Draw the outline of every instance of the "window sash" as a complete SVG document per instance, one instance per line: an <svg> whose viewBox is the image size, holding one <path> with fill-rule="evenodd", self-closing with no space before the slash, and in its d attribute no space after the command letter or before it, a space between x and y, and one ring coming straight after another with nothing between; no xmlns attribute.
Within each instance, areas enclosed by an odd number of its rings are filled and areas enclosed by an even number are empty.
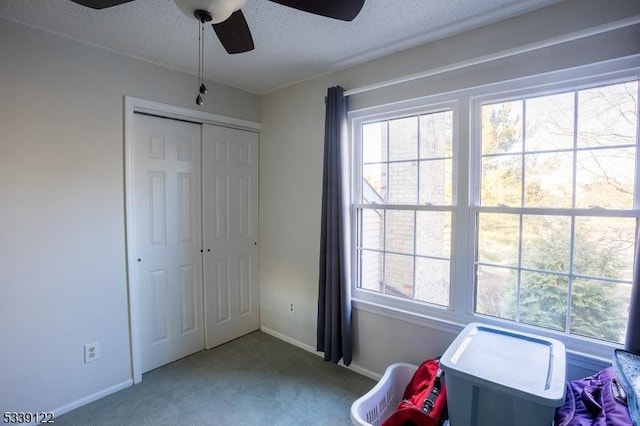
<svg viewBox="0 0 640 426"><path fill-rule="evenodd" d="M474 305L472 311L476 314L487 314L518 323L532 321L538 326L548 327L566 335L579 335L578 318L573 319L576 284L585 279L616 285L631 285L631 279L621 280L598 276L607 274L605 270L595 271L599 275L581 274L575 268L574 262L580 254L574 240L578 235L576 221L580 218L636 218L633 236L637 236L638 218L638 179L640 175L638 164L638 112L637 95L640 88L637 77L627 80L635 83L635 135L635 144L622 144L618 143L586 146L580 146L581 128L591 123L581 110L590 106L578 102L585 91L617 85L619 90L624 82L599 81L594 84L578 88L558 87L557 91L549 91L541 94L533 92L498 98L490 95L474 100L471 111L478 123L472 136L474 154L470 161L476 171L472 197L470 229L476 240L473 258ZM628 209L588 208L577 208L579 159L581 153L620 152L633 149L636 162L634 174L632 205ZM532 248L525 244L525 223L525 219L534 216L544 218L565 217L569 219L567 257L566 272L550 271L528 267L522 257ZM529 182L536 182L536 176L528 174L527 161L545 155L564 155L571 161L568 178L566 199L570 205L565 208L537 207L534 200L528 200ZM570 143L554 149L536 149L535 130L531 135L527 132L538 117L534 111L530 117L528 106L540 100L552 108L551 100L559 96L569 100L569 117L561 124ZM490 214L510 215L517 220L517 237L510 242L496 243L515 255L510 264L494 264L480 257L480 248L492 243L491 237L481 235L480 218L483 213ZM486 160L502 158L514 161L506 167L515 169L512 183L506 182L507 191L490 200L484 200L485 191L489 191L491 182L484 183ZM548 291L558 291L547 308L560 309L552 314L543 310L546 305L536 301L525 312L526 276L537 276L536 285L545 285ZM500 294L506 301L506 307L489 297L481 297L486 291ZM506 114L493 121L493 115L488 128L484 128L486 114ZM599 338L612 340L621 338L606 331L600 331ZM482 270L493 271L493 277L483 281L478 273ZM499 144L490 151L484 146L485 142ZM543 134L542 143L546 143L551 134ZM542 197L549 197L547 190L542 188ZM556 251L545 246L541 246L537 249ZM560 301L566 299L564 313ZM497 179L502 179L502 171L495 175ZM511 301L505 291L512 292ZM509 134L491 133L503 132L508 129ZM490 138L484 141L485 131ZM556 125L555 116L550 123ZM488 306L482 306L486 299ZM548 284L549 279L556 284ZM561 284L566 280L566 288Z"/></svg>

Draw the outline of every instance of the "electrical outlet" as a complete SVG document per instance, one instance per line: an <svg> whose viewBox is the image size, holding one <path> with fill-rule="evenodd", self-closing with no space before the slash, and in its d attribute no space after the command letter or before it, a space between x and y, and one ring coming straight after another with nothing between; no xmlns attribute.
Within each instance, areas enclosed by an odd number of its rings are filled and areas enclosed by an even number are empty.
<svg viewBox="0 0 640 426"><path fill-rule="evenodd" d="M99 345L98 341L93 343L87 344L84 347L84 362L86 363L90 362L95 361L100 358L99 357Z"/></svg>
<svg viewBox="0 0 640 426"><path fill-rule="evenodd" d="M290 301L289 304L289 310L292 315L295 311L295 306L293 301Z"/></svg>

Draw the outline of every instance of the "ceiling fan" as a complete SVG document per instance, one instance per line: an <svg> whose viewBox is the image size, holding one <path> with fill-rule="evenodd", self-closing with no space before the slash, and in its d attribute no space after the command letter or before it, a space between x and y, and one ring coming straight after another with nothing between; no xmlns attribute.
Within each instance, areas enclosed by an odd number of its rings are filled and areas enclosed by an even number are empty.
<svg viewBox="0 0 640 426"><path fill-rule="evenodd" d="M254 49L254 45L250 30L241 9L245 5L247 0L174 0L179 9L188 16L196 19L203 24L210 22L222 45L228 53L233 54L247 52ZM356 17L362 8L365 0L268 0L275 3L313 14L345 21L351 21ZM70 0L76 3L94 9L103 9L127 3L134 0Z"/></svg>

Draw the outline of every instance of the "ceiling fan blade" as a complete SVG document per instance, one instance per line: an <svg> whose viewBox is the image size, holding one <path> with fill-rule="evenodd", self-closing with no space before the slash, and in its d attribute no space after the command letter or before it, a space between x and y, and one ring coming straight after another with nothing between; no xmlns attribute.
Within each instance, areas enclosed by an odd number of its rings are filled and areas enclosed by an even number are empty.
<svg viewBox="0 0 640 426"><path fill-rule="evenodd" d="M314 14L346 21L351 21L358 15L364 4L364 0L269 0L271 1L286 6Z"/></svg>
<svg viewBox="0 0 640 426"><path fill-rule="evenodd" d="M102 9L111 7L126 3L133 1L134 0L70 0L76 3L90 8L97 9Z"/></svg>
<svg viewBox="0 0 640 426"><path fill-rule="evenodd" d="M216 24L212 24L213 28L226 51L230 54L244 53L254 49L254 45L251 33L245 18L241 10L236 10L229 18L222 22Z"/></svg>

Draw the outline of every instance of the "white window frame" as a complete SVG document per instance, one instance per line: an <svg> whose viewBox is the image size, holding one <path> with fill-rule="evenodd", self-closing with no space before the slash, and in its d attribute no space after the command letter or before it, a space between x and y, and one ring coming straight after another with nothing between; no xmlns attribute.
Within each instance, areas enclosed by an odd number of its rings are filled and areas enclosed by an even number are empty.
<svg viewBox="0 0 640 426"><path fill-rule="evenodd" d="M351 207L352 231L352 303L354 308L456 334L469 322L480 322L558 339L564 342L570 355L586 361L609 362L613 350L621 345L563 333L473 313L475 296L474 279L475 216L479 192L479 163L481 145L476 139L480 132L479 107L483 102L534 96L626 81L640 78L640 57L630 57L498 83L464 89L385 105L381 105L349 112L352 161L351 192L353 196ZM450 295L450 307L431 305L357 288L357 205L353 202L358 196L362 178L358 161L361 157L360 145L362 124L369 122L451 108L453 112L453 172ZM628 213L632 217L640 217L640 188L635 189L634 210ZM636 156L636 170L640 170L640 146Z"/></svg>
<svg viewBox="0 0 640 426"><path fill-rule="evenodd" d="M389 120L444 111L451 111L453 116L453 122L456 122L459 108L457 100L446 100L433 99L428 105L412 106L406 103L402 109L394 108L390 109L382 108L372 114L358 115L351 115L350 120L351 140L361 140L361 130L363 124L384 120ZM394 311L396 315L400 315L404 312L417 312L428 317L429 313L421 308L428 306L436 312L438 317L447 317L452 309L442 306L422 303L390 295L386 295L358 288L354 285L352 289L353 299L367 302L372 306L379 305ZM352 148L352 190L353 198L351 208L353 251L352 249L353 283L357 283L357 272L356 267L358 263L357 253L355 248L358 240L357 209L368 204L353 203L353 200L361 198L362 175L359 160L362 156L361 144L353 143ZM457 127L454 123L452 131L453 162L452 167L452 206L432 206L427 210L451 212L452 216L452 226L454 221L453 217L456 213L457 207L456 179L457 173L456 153L457 141ZM453 269L454 258L452 250L451 264ZM453 299L450 292L450 304Z"/></svg>
<svg viewBox="0 0 640 426"><path fill-rule="evenodd" d="M394 111L392 115L383 113L355 119L353 128L354 136L359 139L362 138L360 132L362 125L367 123L415 116L446 111L451 111L455 123L457 112L457 102L441 102L422 107L405 109L401 111ZM396 301L399 302L395 307L401 308L406 299L387 295L381 295L382 299L378 298L378 294L370 291L364 290L358 288L357 290L361 298L368 299L375 302L389 304L394 307ZM361 168L354 163L354 168L353 189L354 199L361 197L362 191L362 181ZM352 203L352 210L351 208L353 237L354 245L358 241L357 236L357 208L371 206L368 204ZM456 202L455 189L452 195L452 205L448 206L431 206L421 209L428 211L440 211L454 213ZM356 144L353 158L358 159L362 157L361 144ZM455 188L456 165L453 159L452 172L454 184L452 188ZM456 141L456 131L454 125L452 137L453 139L452 144L455 151ZM353 265L357 265L358 261L357 257L354 253ZM432 305L440 310L447 308L440 306ZM393 210L396 205L388 204L389 208ZM421 210L420 205L416 205L416 210ZM452 156L455 158L455 152Z"/></svg>

